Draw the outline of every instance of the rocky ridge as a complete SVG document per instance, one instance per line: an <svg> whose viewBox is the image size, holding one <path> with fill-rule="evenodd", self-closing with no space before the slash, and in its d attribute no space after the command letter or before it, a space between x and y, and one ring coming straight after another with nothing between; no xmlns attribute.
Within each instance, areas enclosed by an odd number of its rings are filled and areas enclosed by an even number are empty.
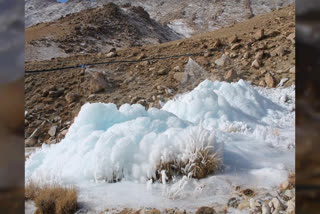
<svg viewBox="0 0 320 214"><path fill-rule="evenodd" d="M275 1L253 0L203 0L196 1L190 0L164 0L160 1L156 0L144 0L140 1L130 0L99 0L93 1L85 0L70 0L65 3L58 3L54 0L26 0L25 5L26 11L25 20L27 28L38 23L52 21L68 14L78 12L85 9L97 7L111 2L120 5L142 6L150 15L154 19L161 24L170 26L175 31L187 37L197 34L218 29L236 22L240 22L254 16L266 13L272 10L280 8L294 2L293 0L279 0Z"/></svg>
<svg viewBox="0 0 320 214"><path fill-rule="evenodd" d="M33 26L26 29L25 49L27 61L49 59L53 57L63 57L76 54L97 53L105 52L115 48L121 48L133 46L138 46L150 44L158 44L179 39L181 37L169 28L161 25L149 17L149 15L142 7L130 6L122 8L113 3L109 3L102 6L67 15L53 22L44 23Z"/></svg>

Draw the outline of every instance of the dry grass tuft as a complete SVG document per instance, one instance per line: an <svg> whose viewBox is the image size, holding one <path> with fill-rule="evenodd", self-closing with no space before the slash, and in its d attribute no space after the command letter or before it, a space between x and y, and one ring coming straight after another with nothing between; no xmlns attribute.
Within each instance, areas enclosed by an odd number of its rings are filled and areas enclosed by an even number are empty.
<svg viewBox="0 0 320 214"><path fill-rule="evenodd" d="M66 214L75 213L77 210L77 193L75 187L63 187L56 184L50 185L37 186L33 182L29 182L25 189L25 198L27 199L34 200L35 204L37 208L37 213L42 214Z"/></svg>
<svg viewBox="0 0 320 214"><path fill-rule="evenodd" d="M199 179L204 178L210 174L214 174L221 170L222 166L222 151L216 147L215 140L206 130L201 127L195 132L192 132L189 137L188 140L186 153L189 157L185 160L180 160L176 159L173 161L161 163L157 166L156 175L156 179L162 180L162 171L164 170L168 180L170 180L175 176L179 176L183 175L187 176L191 178L195 178Z"/></svg>
<svg viewBox="0 0 320 214"><path fill-rule="evenodd" d="M40 189L40 187L33 182L31 180L25 187L25 200L34 200L38 194L38 193Z"/></svg>

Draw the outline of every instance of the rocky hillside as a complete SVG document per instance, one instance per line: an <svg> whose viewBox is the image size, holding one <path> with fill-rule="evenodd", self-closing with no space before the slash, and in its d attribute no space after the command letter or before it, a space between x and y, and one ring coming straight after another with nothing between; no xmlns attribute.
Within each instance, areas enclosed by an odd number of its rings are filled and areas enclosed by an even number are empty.
<svg viewBox="0 0 320 214"><path fill-rule="evenodd" d="M68 14L78 12L82 10L99 6L112 2L121 5L125 5L142 6L150 15L154 19L164 25L168 24L173 30L188 37L192 35L217 29L223 26L229 25L235 22L239 22L256 15L262 14L294 2L294 0L279 0L275 1L255 0L200 0L196 1L192 0L161 0L163 1L155 0L98 0L94 1L82 0L70 0L66 3L58 3L54 0L26 0L25 2L26 26L30 26L38 23L52 21Z"/></svg>
<svg viewBox="0 0 320 214"><path fill-rule="evenodd" d="M208 78L212 80L222 80L230 82L242 79L249 81L253 84L265 87L275 87L280 84L286 86L293 84L295 80L295 40L294 4L290 6L265 14L231 26L190 38L157 45L125 48L104 53L96 53L70 56L65 58L60 57L49 60L26 62L25 66L26 71L31 70L51 69L86 64L112 61L131 60L139 61L134 63L117 63L89 66L84 69L80 68L41 73L27 74L25 80L26 115L25 126L26 146L39 146L43 143L57 143L66 133L69 126L83 104L87 102L111 102L120 105L126 103L140 103L147 108L154 107L160 107L161 103L173 98L177 94L190 89L184 87L181 83L189 79L190 75L186 71L190 65L196 68L198 63L202 68L202 78ZM166 58L162 60L153 59L157 58L191 53L198 53L191 57L195 64L186 56Z"/></svg>
<svg viewBox="0 0 320 214"><path fill-rule="evenodd" d="M39 24L26 29L26 36L25 40L26 46L26 60L39 60L50 59L51 57L66 56L74 54L78 54L104 52L108 51L113 48L136 46L140 46L146 44L157 44L178 39L180 36L167 27L164 27L149 17L149 15L142 7L130 6L122 8L112 3L108 3L103 6L85 10L77 13L70 14L53 22Z"/></svg>

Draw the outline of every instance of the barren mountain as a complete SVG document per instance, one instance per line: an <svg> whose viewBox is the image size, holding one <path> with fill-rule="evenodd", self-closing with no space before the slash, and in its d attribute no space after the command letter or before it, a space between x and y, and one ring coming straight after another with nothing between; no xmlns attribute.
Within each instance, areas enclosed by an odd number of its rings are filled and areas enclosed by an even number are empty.
<svg viewBox="0 0 320 214"><path fill-rule="evenodd" d="M58 3L54 0L25 0L25 21L27 27L38 23L52 21L68 14L78 12L82 10L99 6L112 2L121 5L126 5L131 4L134 6L141 6L149 13L152 18L161 23L170 27L175 31L187 37L196 34L217 29L223 26L229 25L235 22L239 22L256 15L262 14L294 2L294 0L274 0L272 1L258 0L200 0L196 1L192 0L161 0L163 1L155 0L98 0L94 1L76 0L70 0L65 3Z"/></svg>
<svg viewBox="0 0 320 214"><path fill-rule="evenodd" d="M107 53L96 53L70 56L65 58L60 57L49 60L26 62L26 70L58 69L57 71L31 74L27 74L25 81L26 103L27 112L25 137L29 139L31 134L34 145L39 145L46 141L47 143L56 142L59 134L68 127L82 105L87 102L96 102L115 103L119 106L125 103L139 103L147 107L159 107L161 102L174 97L175 94L183 92L180 83L183 78L185 68L189 60L189 56L174 57L163 60L156 60L156 58L185 54L200 53L191 57L195 62L201 66L206 74L205 78L213 80L222 80L230 82L242 79L250 81L255 85L274 87L280 83L287 87L295 82L295 58L294 39L295 35L294 10L294 4L286 7L219 30L195 36L191 38L155 45L125 48ZM68 70L62 70L58 68L71 67L83 64L130 60L139 61L134 63L114 63L87 67L86 72L80 68ZM47 132L52 126L57 128L52 136ZM94 77L90 74L98 72L102 74ZM103 82L104 88L99 87L99 81ZM107 57L111 52L114 57Z"/></svg>
<svg viewBox="0 0 320 214"><path fill-rule="evenodd" d="M50 59L51 57L62 56L67 56L71 54L78 54L104 52L114 48L134 46L140 46L144 44L157 44L174 40L180 38L178 34L174 32L168 27L164 27L149 17L149 15L142 7L130 6L125 8L121 8L111 2L103 6L85 10L77 13L70 14L53 22L39 24L26 29L26 60Z"/></svg>

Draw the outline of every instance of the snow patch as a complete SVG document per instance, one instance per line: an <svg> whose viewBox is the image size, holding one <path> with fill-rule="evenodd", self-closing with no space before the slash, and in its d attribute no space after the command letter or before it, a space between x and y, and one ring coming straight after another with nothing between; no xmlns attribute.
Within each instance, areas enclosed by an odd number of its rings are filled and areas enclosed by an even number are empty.
<svg viewBox="0 0 320 214"><path fill-rule="evenodd" d="M232 83L205 80L189 93L182 94L164 104L162 109L151 108L147 112L143 106L137 104L133 105L126 104L117 109L116 105L103 103L85 104L69 130L65 138L58 144L43 147L32 154L26 162L25 172L26 180L33 179L47 182L51 181L77 185L80 190L79 200L88 202L92 208L99 204L100 208L107 207L151 207L162 208L179 207L190 209L211 203L225 203L229 196L233 185L253 186L270 189L274 188L286 179L288 169L294 169L294 123L295 119L294 108L295 97L294 92L295 87L269 89L254 87L242 80ZM178 160L183 161L192 159L192 145L190 139L190 133L194 132L199 133L202 129L206 140L212 136L215 140L201 141L206 143L197 147L210 146L210 142L214 143L216 149L223 144L223 155L224 171L216 175L211 175L198 181L187 176L173 176L171 181L168 181L169 174L165 171L160 172L163 184L150 180L156 178L158 164ZM118 180L114 185L103 181L113 182ZM107 192L106 198L100 198ZM137 200L136 194L141 196Z"/></svg>

